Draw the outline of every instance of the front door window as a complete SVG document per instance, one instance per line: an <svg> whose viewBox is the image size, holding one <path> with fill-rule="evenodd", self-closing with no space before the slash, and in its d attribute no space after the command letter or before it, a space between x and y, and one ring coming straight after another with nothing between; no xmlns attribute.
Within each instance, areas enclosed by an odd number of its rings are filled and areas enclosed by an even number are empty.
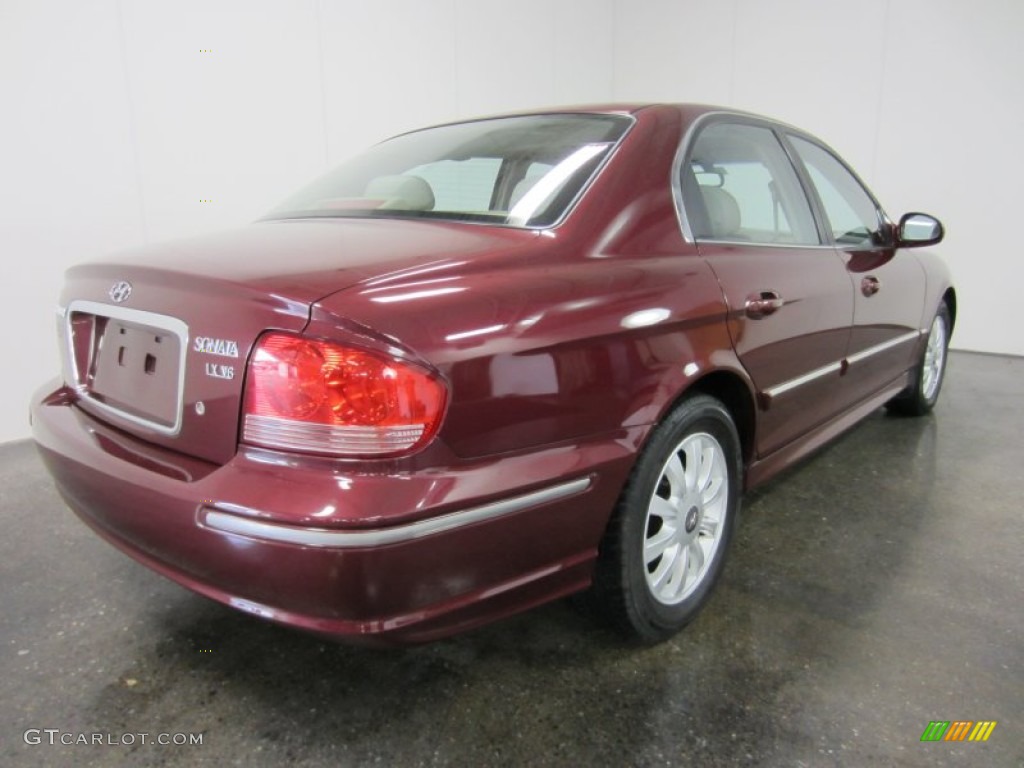
<svg viewBox="0 0 1024 768"><path fill-rule="evenodd" d="M853 175L831 154L820 146L795 136L789 136L790 140L805 166L824 208L833 239L838 247L869 248L878 245L887 245L887 238L883 236L882 222L875 202Z"/></svg>

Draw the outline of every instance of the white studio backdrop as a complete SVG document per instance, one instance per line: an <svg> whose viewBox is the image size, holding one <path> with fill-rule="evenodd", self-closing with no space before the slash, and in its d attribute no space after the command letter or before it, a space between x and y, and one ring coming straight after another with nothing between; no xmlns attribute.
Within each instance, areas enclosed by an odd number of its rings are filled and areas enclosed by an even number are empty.
<svg viewBox="0 0 1024 768"><path fill-rule="evenodd" d="M32 390L56 373L55 307L64 268L119 249L229 227L252 220L311 178L356 150L402 130L462 117L526 108L617 100L702 101L761 112L807 128L835 146L866 177L893 216L914 208L943 217L949 234L941 249L955 270L960 297L956 348L1024 355L1009 294L1024 278L1006 223L1014 221L1017 179L1024 178L1024 102L1019 96L1024 54L1015 37L1024 26L1024 4L1016 0L746 0L319 0L0 0L0 255L3 279L1 352L8 372L0 381L0 442L28 436L27 405Z"/></svg>

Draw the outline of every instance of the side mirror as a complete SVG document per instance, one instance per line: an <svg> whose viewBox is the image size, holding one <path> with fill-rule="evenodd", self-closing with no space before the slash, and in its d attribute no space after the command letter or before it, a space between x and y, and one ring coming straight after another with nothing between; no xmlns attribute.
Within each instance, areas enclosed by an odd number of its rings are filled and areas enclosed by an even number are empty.
<svg viewBox="0 0 1024 768"><path fill-rule="evenodd" d="M944 238L944 229L940 221L934 217L923 213L906 213L900 220L898 227L898 233L899 245L903 247L917 247L937 244Z"/></svg>

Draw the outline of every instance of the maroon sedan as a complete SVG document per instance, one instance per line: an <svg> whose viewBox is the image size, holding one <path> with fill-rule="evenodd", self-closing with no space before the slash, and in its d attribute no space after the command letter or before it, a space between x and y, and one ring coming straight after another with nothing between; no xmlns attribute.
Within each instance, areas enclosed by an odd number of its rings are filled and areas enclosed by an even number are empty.
<svg viewBox="0 0 1024 768"><path fill-rule="evenodd" d="M944 232L936 218L913 212L894 224L847 165L822 142L792 127L747 114L696 106L608 106L501 117L433 127L385 141L309 185L262 220L239 230L155 247L69 270L57 316L64 371L32 403L33 434L68 506L102 536L142 563L203 595L273 621L352 640L422 641L444 636L586 588L612 622L648 642L671 636L695 616L721 573L743 491L771 477L880 406L915 415L930 411L940 391L957 302L947 271L936 258L909 248L938 243Z"/></svg>

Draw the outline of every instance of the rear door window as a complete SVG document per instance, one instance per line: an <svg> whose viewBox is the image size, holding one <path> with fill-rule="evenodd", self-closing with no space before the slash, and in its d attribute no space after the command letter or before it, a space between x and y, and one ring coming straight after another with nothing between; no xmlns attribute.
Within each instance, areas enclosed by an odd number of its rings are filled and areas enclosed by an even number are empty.
<svg viewBox="0 0 1024 768"><path fill-rule="evenodd" d="M715 123L705 128L697 138L684 165L682 185L687 217L696 238L738 242L817 245L820 241L812 212L794 169L776 136L770 129L745 124Z"/></svg>

